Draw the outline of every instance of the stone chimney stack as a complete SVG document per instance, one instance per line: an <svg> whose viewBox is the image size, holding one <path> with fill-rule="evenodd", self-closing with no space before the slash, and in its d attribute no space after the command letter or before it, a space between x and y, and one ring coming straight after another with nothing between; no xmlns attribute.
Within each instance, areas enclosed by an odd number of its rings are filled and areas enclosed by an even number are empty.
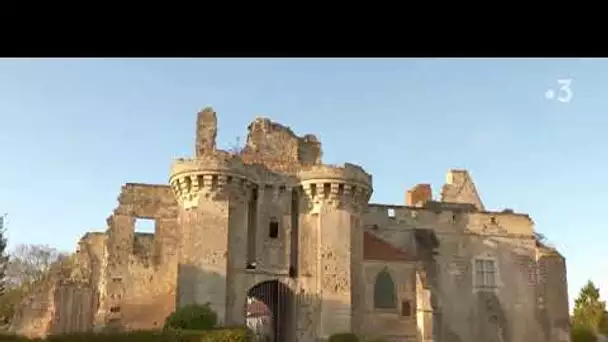
<svg viewBox="0 0 608 342"><path fill-rule="evenodd" d="M432 200L432 190L430 184L418 184L406 192L406 206L421 207L427 202Z"/></svg>
<svg viewBox="0 0 608 342"><path fill-rule="evenodd" d="M198 158L203 155L213 153L216 149L217 123L217 119L215 111L211 107L207 107L200 112L199 112L197 117L195 154Z"/></svg>

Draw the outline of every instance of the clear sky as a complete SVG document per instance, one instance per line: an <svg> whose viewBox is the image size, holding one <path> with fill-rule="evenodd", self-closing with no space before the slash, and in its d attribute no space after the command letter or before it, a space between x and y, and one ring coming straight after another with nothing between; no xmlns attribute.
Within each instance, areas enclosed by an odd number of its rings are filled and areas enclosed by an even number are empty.
<svg viewBox="0 0 608 342"><path fill-rule="evenodd" d="M405 190L416 183L431 182L437 194L449 168L468 168L488 209L510 208L531 214L539 230L566 255L571 298L588 278L594 279L608 297L607 225L602 214L607 213L608 119L608 60L516 60L348 59L222 60L96 59L0 60L0 210L8 213L9 244L40 243L71 251L85 231L105 229L105 220L114 208L121 185L127 182L167 183L170 160L193 153L196 112L211 104L219 115L218 145L225 148L246 137L246 126L256 116L266 116L292 127L298 134L313 133L323 142L324 162L336 163L351 162L363 165L374 177L373 202L403 204ZM571 78L572 100L566 104L555 99L562 95L557 80ZM545 95L550 88L555 92L552 101Z"/></svg>

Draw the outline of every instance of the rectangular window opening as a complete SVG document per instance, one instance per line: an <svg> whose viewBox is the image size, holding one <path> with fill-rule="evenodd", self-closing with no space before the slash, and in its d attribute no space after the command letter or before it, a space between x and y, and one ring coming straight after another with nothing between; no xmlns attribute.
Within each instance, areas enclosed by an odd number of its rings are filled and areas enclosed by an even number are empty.
<svg viewBox="0 0 608 342"><path fill-rule="evenodd" d="M136 233L141 233L154 234L155 232L155 227L156 223L155 219L151 218L135 218L134 231Z"/></svg>
<svg viewBox="0 0 608 342"><path fill-rule="evenodd" d="M411 316L412 315L411 302L408 300L406 300L402 302L402 316L407 317Z"/></svg>
<svg viewBox="0 0 608 342"><path fill-rule="evenodd" d="M388 208L387 211L388 217L391 218L395 218L396 212L395 214L395 209L393 208Z"/></svg>
<svg viewBox="0 0 608 342"><path fill-rule="evenodd" d="M324 183L323 189L323 193L325 198L328 198L331 192L331 183Z"/></svg>
<svg viewBox="0 0 608 342"><path fill-rule="evenodd" d="M278 238L279 232L279 223L277 219L273 217L270 221L269 224L269 236L271 239L275 239Z"/></svg>
<svg viewBox="0 0 608 342"><path fill-rule="evenodd" d="M216 190L218 186L218 175L212 175L211 184L211 188L212 190Z"/></svg>

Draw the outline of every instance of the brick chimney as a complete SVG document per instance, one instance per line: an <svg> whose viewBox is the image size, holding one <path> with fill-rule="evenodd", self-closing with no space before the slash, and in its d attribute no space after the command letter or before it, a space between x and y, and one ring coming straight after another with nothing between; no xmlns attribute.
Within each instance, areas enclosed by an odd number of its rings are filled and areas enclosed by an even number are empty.
<svg viewBox="0 0 608 342"><path fill-rule="evenodd" d="M409 206L420 207L424 205L428 201L432 200L432 190L430 184L418 184L406 192L406 205Z"/></svg>

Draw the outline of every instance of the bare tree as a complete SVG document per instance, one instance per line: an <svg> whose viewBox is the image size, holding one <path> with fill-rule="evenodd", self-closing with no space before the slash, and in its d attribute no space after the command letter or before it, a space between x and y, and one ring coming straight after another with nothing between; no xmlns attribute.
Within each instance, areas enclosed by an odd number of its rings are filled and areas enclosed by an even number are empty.
<svg viewBox="0 0 608 342"><path fill-rule="evenodd" d="M6 227L5 228L6 218L7 214L3 214L5 215L0 216L0 296L3 296L5 294L6 280L6 275L9 258L7 254L7 250Z"/></svg>
<svg viewBox="0 0 608 342"><path fill-rule="evenodd" d="M17 246L10 256L7 271L7 283L14 287L26 286L35 283L44 278L48 273L53 265L67 256L53 248L46 245L34 245L22 244Z"/></svg>

